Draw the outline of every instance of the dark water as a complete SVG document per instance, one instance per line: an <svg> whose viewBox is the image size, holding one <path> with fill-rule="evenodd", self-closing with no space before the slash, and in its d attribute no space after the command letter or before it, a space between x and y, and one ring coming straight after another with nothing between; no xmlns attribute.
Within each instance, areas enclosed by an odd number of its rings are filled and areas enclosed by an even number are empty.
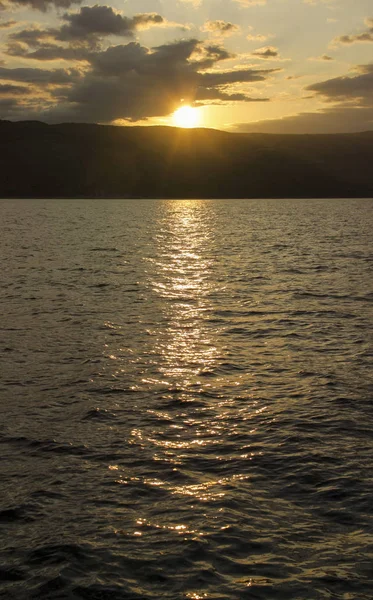
<svg viewBox="0 0 373 600"><path fill-rule="evenodd" d="M8 599L149 599L370 600L373 596L373 531L372 323L373 205L371 200L227 201L0 201L1 291L0 313L1 423L0 597Z"/></svg>

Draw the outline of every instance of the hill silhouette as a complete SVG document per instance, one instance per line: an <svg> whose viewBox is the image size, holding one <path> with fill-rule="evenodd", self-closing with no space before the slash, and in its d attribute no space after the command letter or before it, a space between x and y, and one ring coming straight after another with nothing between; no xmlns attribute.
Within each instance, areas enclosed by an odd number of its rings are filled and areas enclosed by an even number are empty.
<svg viewBox="0 0 373 600"><path fill-rule="evenodd" d="M229 133L210 129L181 129L169 127L121 127L86 124L70 124L48 125L41 122L18 122L0 121L0 197L49 197L53 198L90 197L234 198L301 197L373 197L373 132L327 135L285 135Z"/></svg>

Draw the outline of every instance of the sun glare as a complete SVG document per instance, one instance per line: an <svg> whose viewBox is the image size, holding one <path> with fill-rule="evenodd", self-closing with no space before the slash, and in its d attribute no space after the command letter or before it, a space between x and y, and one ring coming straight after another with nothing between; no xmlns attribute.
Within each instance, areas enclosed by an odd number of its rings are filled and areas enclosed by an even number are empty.
<svg viewBox="0 0 373 600"><path fill-rule="evenodd" d="M173 115L172 119L175 126L185 128L192 128L197 126L199 122L199 111L195 108L185 105L176 110Z"/></svg>

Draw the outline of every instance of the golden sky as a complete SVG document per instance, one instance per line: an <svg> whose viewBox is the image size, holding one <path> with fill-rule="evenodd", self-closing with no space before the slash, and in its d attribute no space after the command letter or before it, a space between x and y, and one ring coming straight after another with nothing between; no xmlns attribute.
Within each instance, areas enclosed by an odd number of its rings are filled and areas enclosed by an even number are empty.
<svg viewBox="0 0 373 600"><path fill-rule="evenodd" d="M193 106L198 112L185 111L191 124L235 131L287 132L291 133L359 131L373 129L373 13L371 0L202 0L116 0L106 4L60 0L0 0L0 119L37 119L49 122L90 122L124 124L176 124L172 116L181 106Z"/></svg>

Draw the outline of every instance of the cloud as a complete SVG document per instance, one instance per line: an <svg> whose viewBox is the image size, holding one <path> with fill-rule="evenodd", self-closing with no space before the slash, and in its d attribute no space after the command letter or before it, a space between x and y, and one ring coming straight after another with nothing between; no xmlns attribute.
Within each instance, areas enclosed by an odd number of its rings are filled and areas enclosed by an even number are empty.
<svg viewBox="0 0 373 600"><path fill-rule="evenodd" d="M152 48L148 48L134 41L106 47L105 37L114 36L132 39L138 30L151 27L182 27L178 24L169 22L158 13L148 12L128 16L108 5L94 4L61 15L62 27L48 27L34 26L13 32L8 37L8 55L21 58L42 61L64 60L85 62L77 69L6 68L0 66L0 78L7 87L7 95L11 96L12 85L16 101L27 88L31 96L22 118L41 118L50 122L65 121L112 122L120 118L135 121L169 114L179 106L181 101L192 103L266 102L269 98L250 96L244 88L247 83L264 82L276 69L242 68L222 70L220 64L236 56L217 43L200 41L196 39L184 39ZM203 30L221 36L239 32L239 26L223 20L205 22ZM34 108L43 105L42 116L27 111L34 101ZM46 6L49 0L28 0L29 4L39 3L39 7ZM27 84L24 90L16 83ZM22 101L15 105L21 111ZM60 0L69 4L72 0Z"/></svg>
<svg viewBox="0 0 373 600"><path fill-rule="evenodd" d="M80 44L73 43L68 47L58 45L56 42L60 35L59 29L41 29L36 27L16 32L8 36L7 55L14 56L44 61L51 60L85 60L90 50L97 45L94 39L85 44L80 41Z"/></svg>
<svg viewBox="0 0 373 600"><path fill-rule="evenodd" d="M46 12L49 8L53 7L60 8L68 8L74 4L80 4L82 0L7 0L3 3L0 2L0 7L6 8L8 4L8 6L15 5L20 6L27 7L44 12Z"/></svg>
<svg viewBox="0 0 373 600"><path fill-rule="evenodd" d="M205 87L209 87L224 86L229 84L254 82L263 81L268 78L269 74L278 71L275 69L262 70L248 69L236 70L201 74L200 78Z"/></svg>
<svg viewBox="0 0 373 600"><path fill-rule="evenodd" d="M0 67L0 80L14 81L34 84L35 85L51 85L49 84L62 85L71 84L77 81L80 77L80 73L73 69L65 69L45 70L37 68L12 68Z"/></svg>
<svg viewBox="0 0 373 600"><path fill-rule="evenodd" d="M365 31L357 34L351 35L344 35L337 37L332 41L332 45L341 44L347 44L362 43L373 42L373 18L365 18L365 24L369 27Z"/></svg>
<svg viewBox="0 0 373 600"><path fill-rule="evenodd" d="M258 34L248 34L245 38L249 41L265 41L270 37L271 37L270 35Z"/></svg>
<svg viewBox="0 0 373 600"><path fill-rule="evenodd" d="M106 51L97 53L91 56L90 61L95 75L112 76L121 76L125 75L133 69L139 69L141 64L145 62L148 56L148 49L140 45L139 43L131 42L130 44L109 47Z"/></svg>
<svg viewBox="0 0 373 600"><path fill-rule="evenodd" d="M8 20L10 21L0 21L0 29L3 29L10 28L17 24L17 22L13 20Z"/></svg>
<svg viewBox="0 0 373 600"><path fill-rule="evenodd" d="M27 95L27 90L23 93L23 97L19 95L17 98L0 98L0 118L2 119L6 118L15 119L22 119L30 117L32 119L40 119L44 109L45 105L40 97L33 97L31 94Z"/></svg>
<svg viewBox="0 0 373 600"><path fill-rule="evenodd" d="M363 64L355 66L353 70L359 73L364 74L373 73L373 63L369 63L367 64Z"/></svg>
<svg viewBox="0 0 373 600"><path fill-rule="evenodd" d="M32 28L18 31L10 35L8 39L13 40L17 42L21 42L30 46L39 45L41 40L53 40L56 30L49 30L51 29L44 30L37 27Z"/></svg>
<svg viewBox="0 0 373 600"><path fill-rule="evenodd" d="M231 35L240 31L240 26L221 20L217 20L213 21L209 20L201 27L201 31L223 36Z"/></svg>
<svg viewBox="0 0 373 600"><path fill-rule="evenodd" d="M288 134L313 133L323 134L332 133L340 133L360 131L367 131L373 129L373 108L369 107L364 108L348 107L338 107L328 108L315 112L306 112L293 115L278 119L272 119L249 123L240 123L231 127L232 131Z"/></svg>
<svg viewBox="0 0 373 600"><path fill-rule="evenodd" d="M334 133L373 130L373 63L369 63L355 66L354 74L330 79L307 86L305 90L313 92L328 104L324 109L313 112L304 112L282 118L249 123L242 123L232 127L238 131L273 133Z"/></svg>
<svg viewBox="0 0 373 600"><path fill-rule="evenodd" d="M195 101L198 105L200 100L211 100L210 104L216 103L217 104L222 102L220 101L229 102L268 102L270 98L259 98L251 97L246 94L238 92L239 93L228 93L216 88L199 88L196 94Z"/></svg>
<svg viewBox="0 0 373 600"><path fill-rule="evenodd" d="M221 46L216 44L205 44L204 47L201 43L198 47L197 45L195 56L198 61L198 66L199 70L207 69L213 67L215 63L225 60L235 58L235 55L229 52Z"/></svg>
<svg viewBox="0 0 373 600"><path fill-rule="evenodd" d="M13 43L8 44L7 53L8 55L43 61L65 60L68 61L87 61L91 54L91 52L89 48L83 46L73 47L65 47L53 44L40 44L36 50L31 51L23 45L14 41Z"/></svg>
<svg viewBox="0 0 373 600"><path fill-rule="evenodd" d="M78 13L66 14L62 17L68 24L61 27L58 38L64 41L74 39L82 39L92 37L99 37L111 35L126 36L131 37L136 29L145 28L156 25L163 25L165 21L162 16L155 13L139 14L130 18L123 15L109 6L103 5L96 5L92 7L86 6L81 8Z"/></svg>
<svg viewBox="0 0 373 600"><path fill-rule="evenodd" d="M101 50L101 42L103 38L112 35L127 37L133 37L135 31L155 26L172 27L182 27L178 24L168 21L156 13L149 13L137 14L130 18L124 16L119 12L108 6L96 5L92 7L82 7L79 12L71 13L66 13L61 17L67 23L58 28L41 29L36 26L16 32L8 36L7 55L37 60L86 60L91 51Z"/></svg>
<svg viewBox="0 0 373 600"><path fill-rule="evenodd" d="M143 13L137 14L132 17L126 17L120 12L107 5L97 5L91 6L83 6L78 13L65 13L62 18L66 23L59 29L46 29L44 32L36 28L20 31L18 39L26 43L36 41L36 36L33 41L31 35L42 37L53 37L61 41L92 39L98 39L105 36L114 35L132 37L137 30L147 29L154 26L169 27L178 27L184 30L188 28L177 23L167 21L160 15L156 13ZM55 2L61 2L58 6L63 7L67 7L71 5L71 0L55 0ZM0 28L13 25L15 21L9 21L8 23L0 24ZM48 0L31 0L34 2L45 2ZM12 39L17 39L13 35ZM29 39L26 38L29 33Z"/></svg>
<svg viewBox="0 0 373 600"><path fill-rule="evenodd" d="M258 49L250 54L252 54L252 55L262 59L270 59L277 58L279 55L278 50L276 47L272 46L267 46Z"/></svg>
<svg viewBox="0 0 373 600"><path fill-rule="evenodd" d="M328 55L324 54L323 55L316 57L311 57L307 60L314 61L333 61L334 59L334 58Z"/></svg>
<svg viewBox="0 0 373 600"><path fill-rule="evenodd" d="M5 95L22 95L30 93L30 89L28 87L24 86L17 86L10 84L0 84L0 96Z"/></svg>
<svg viewBox="0 0 373 600"><path fill-rule="evenodd" d="M355 104L364 105L373 107L373 64L359 65L356 69L359 75L348 76L344 76L326 80L306 87L306 90L314 92L327 101L348 102L354 101Z"/></svg>
<svg viewBox="0 0 373 600"><path fill-rule="evenodd" d="M232 0L237 3L243 7L249 7L261 5L265 5L267 0Z"/></svg>
<svg viewBox="0 0 373 600"><path fill-rule="evenodd" d="M182 99L188 103L240 102L267 101L267 98L253 98L241 91L231 90L231 85L265 81L275 70L271 69L238 69L222 71L213 71L214 66L231 56L225 49L215 45L205 45L195 39L175 42L149 49L135 42L111 47L105 50L87 53L87 58L91 69L73 80L70 86L60 88L54 93L59 102L43 113L43 119L51 122L64 121L113 122L117 119L125 119L135 121L157 116L163 116L171 113L179 106ZM38 70L29 69L27 76L31 82ZM51 80L51 76L40 70L39 78ZM71 78L73 74L63 74L55 70L63 80ZM25 80L25 75L17 74L20 79Z"/></svg>

